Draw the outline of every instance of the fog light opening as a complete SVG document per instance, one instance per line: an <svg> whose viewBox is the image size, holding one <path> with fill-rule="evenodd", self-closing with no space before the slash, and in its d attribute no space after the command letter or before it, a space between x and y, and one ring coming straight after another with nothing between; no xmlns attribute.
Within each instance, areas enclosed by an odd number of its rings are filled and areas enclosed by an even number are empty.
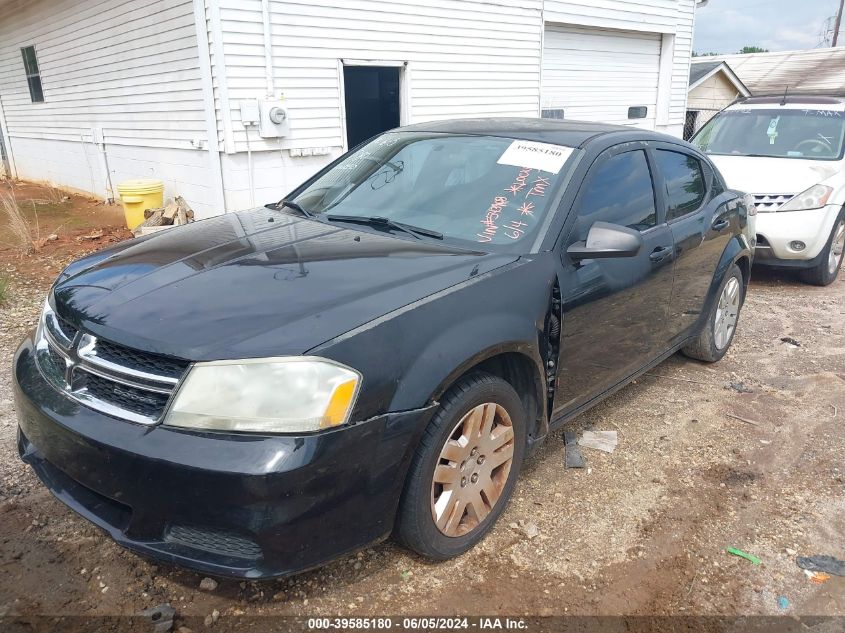
<svg viewBox="0 0 845 633"><path fill-rule="evenodd" d="M792 241L789 245L792 250L797 251L801 251L805 249L806 248L806 244L804 242L795 240L797 241Z"/></svg>

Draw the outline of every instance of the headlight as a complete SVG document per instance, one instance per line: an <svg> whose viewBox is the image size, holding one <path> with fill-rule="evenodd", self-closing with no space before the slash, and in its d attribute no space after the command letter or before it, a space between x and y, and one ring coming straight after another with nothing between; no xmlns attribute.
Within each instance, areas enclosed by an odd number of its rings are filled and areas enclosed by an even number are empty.
<svg viewBox="0 0 845 633"><path fill-rule="evenodd" d="M204 362L194 365L179 388L174 401L164 421L165 425L200 429L263 433L309 432L341 425L348 421L361 383L360 373L330 360L313 357L275 358Z"/></svg>
<svg viewBox="0 0 845 633"><path fill-rule="evenodd" d="M833 191L833 188L825 185L818 184L799 194L778 209L778 211L793 211L817 209L825 206Z"/></svg>

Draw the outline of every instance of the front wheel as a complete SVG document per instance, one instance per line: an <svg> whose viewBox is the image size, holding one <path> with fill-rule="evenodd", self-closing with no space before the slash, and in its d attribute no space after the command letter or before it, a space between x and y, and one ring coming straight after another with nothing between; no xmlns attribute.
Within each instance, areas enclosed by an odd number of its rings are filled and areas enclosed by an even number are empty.
<svg viewBox="0 0 845 633"><path fill-rule="evenodd" d="M812 268L805 270L803 276L805 281L814 285L821 286L829 285L836 279L845 255L845 213L839 217L835 224L823 254L818 264Z"/></svg>
<svg viewBox="0 0 845 633"><path fill-rule="evenodd" d="M421 440L409 472L399 510L396 537L402 544L427 557L442 560L462 554L483 538L503 511L512 492L524 455L526 440L526 418L521 400L509 383L495 376L480 373L462 379L447 392Z"/></svg>
<svg viewBox="0 0 845 633"><path fill-rule="evenodd" d="M744 285L742 273L738 266L733 265L723 280L719 290L718 298L711 309L710 313L696 339L683 348L682 352L689 357L707 362L714 362L720 360L726 353L733 339L738 321L740 311L744 301Z"/></svg>

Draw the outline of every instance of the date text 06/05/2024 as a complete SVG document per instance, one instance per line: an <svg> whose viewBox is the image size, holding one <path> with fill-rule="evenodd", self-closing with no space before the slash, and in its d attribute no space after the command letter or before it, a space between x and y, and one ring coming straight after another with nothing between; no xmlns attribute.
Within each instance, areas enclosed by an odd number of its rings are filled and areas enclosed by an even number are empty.
<svg viewBox="0 0 845 633"><path fill-rule="evenodd" d="M426 617L405 617L400 620L387 617L362 617L308 618L307 625L309 630L390 630L394 628L405 630L527 630L528 626L526 621L520 618L478 617L474 618L458 617Z"/></svg>

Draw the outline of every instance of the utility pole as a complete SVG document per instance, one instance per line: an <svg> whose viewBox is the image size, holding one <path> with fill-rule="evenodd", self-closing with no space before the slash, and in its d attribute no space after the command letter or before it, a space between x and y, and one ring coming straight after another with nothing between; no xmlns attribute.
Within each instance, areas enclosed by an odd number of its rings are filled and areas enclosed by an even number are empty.
<svg viewBox="0 0 845 633"><path fill-rule="evenodd" d="M832 47L836 47L838 42L838 38L842 23L843 9L845 9L845 0L840 0L840 4L835 23L833 36L832 43Z"/></svg>

